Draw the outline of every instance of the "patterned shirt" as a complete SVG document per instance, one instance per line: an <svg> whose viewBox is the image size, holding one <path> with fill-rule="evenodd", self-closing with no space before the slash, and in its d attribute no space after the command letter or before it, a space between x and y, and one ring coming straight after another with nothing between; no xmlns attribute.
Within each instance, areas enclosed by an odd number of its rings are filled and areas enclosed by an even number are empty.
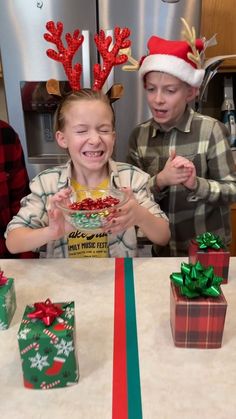
<svg viewBox="0 0 236 419"><path fill-rule="evenodd" d="M169 218L171 233L171 239L167 247L156 249L157 253L164 256L187 256L189 240L206 231L217 234L224 240L226 245L230 244L231 237L230 214L229 206L236 201L236 175L234 159L227 139L228 131L222 123L210 117L195 112L188 106L183 116L176 126L169 131L163 131L159 125L152 119L136 127L130 137L128 161L151 175L150 186L156 201ZM165 187L161 192L156 185L156 174L163 169L169 156L171 148L176 150L176 155L184 156L195 164L197 178L197 188L192 192L182 185Z"/></svg>
<svg viewBox="0 0 236 419"><path fill-rule="evenodd" d="M22 147L18 136L11 126L10 126L5 122L0 120L0 258L5 258L29 257L32 255L27 253L20 255L11 255L6 248L4 234L7 225L15 214L17 213L20 207L20 200L29 193L29 181L26 169Z"/></svg>
<svg viewBox="0 0 236 419"><path fill-rule="evenodd" d="M66 164L45 170L35 177L30 184L31 194L23 199L21 209L8 225L6 234L13 229L20 227L40 228L48 226L48 212L47 214L48 199L61 189L67 187L68 178L71 178L71 160ZM161 211L159 206L154 200L149 188L149 175L137 168L125 163L117 163L109 159L109 168L110 186L115 188L126 187L131 188L137 201L155 215L163 218L167 220L166 215ZM108 240L108 249L109 257L130 257L137 256L137 241L135 228L132 227L117 235L109 235ZM68 250L67 237L65 236L58 240L52 241L46 245L45 250L39 249L41 257L68 257Z"/></svg>

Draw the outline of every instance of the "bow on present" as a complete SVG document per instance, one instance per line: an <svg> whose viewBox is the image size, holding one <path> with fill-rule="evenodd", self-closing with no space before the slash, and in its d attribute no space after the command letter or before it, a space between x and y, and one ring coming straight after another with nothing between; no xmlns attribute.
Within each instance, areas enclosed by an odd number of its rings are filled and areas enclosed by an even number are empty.
<svg viewBox="0 0 236 419"><path fill-rule="evenodd" d="M35 310L27 315L28 318L33 319L39 319L43 321L46 326L50 326L56 318L62 314L63 310L59 307L51 302L52 301L48 298L45 302L40 302L34 303Z"/></svg>
<svg viewBox="0 0 236 419"><path fill-rule="evenodd" d="M218 250L221 248L225 248L225 244L224 246L222 239L219 236L215 235L214 234L209 232L206 232L202 234L197 236L196 240L200 249L206 249L210 248Z"/></svg>
<svg viewBox="0 0 236 419"><path fill-rule="evenodd" d="M217 297L221 294L220 286L219 286L223 279L222 277L218 277L214 275L214 268L211 266L204 268L202 264L199 261L195 264L188 264L184 262L181 263L181 273L173 273L169 276L173 283L179 287L181 294L189 298L204 296Z"/></svg>
<svg viewBox="0 0 236 419"><path fill-rule="evenodd" d="M5 285L7 281L7 277L4 276L3 271L0 270L0 286L4 286Z"/></svg>

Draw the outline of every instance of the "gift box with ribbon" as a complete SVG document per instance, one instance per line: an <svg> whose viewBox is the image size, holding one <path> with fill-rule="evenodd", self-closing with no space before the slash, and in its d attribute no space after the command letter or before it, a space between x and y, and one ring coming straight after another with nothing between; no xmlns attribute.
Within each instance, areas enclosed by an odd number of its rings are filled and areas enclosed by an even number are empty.
<svg viewBox="0 0 236 419"><path fill-rule="evenodd" d="M214 270L212 266L206 268L198 261L195 265L181 262L181 272L173 273L170 276L171 281L170 294L170 320L172 333L175 346L187 348L221 348L227 305L227 303L220 287L222 282L222 278L215 275Z"/></svg>
<svg viewBox="0 0 236 419"><path fill-rule="evenodd" d="M200 235L194 240L191 241L189 247L189 263L195 263L199 261L206 267L212 265L214 269L215 274L223 278L223 284L228 282L228 275L230 256L230 252L226 248L220 237L209 232L207 232Z"/></svg>
<svg viewBox="0 0 236 419"><path fill-rule="evenodd" d="M26 307L18 333L18 340L22 365L24 382L24 386L31 389L49 389L68 386L77 383L79 378L78 365L76 356L75 337L74 302L58 303L52 303L49 298L44 302L39 302Z"/></svg>
<svg viewBox="0 0 236 419"><path fill-rule="evenodd" d="M16 297L14 283L14 279L5 277L3 271L2 272L0 268L0 330L4 330L8 328L15 312L16 308Z"/></svg>

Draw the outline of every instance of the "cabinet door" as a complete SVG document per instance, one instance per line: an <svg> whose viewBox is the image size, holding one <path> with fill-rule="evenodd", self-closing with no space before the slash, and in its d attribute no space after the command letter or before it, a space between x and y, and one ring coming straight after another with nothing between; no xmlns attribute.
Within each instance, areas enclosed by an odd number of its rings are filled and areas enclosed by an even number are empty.
<svg viewBox="0 0 236 419"><path fill-rule="evenodd" d="M202 0L202 12L201 31L201 35L208 39L216 33L217 35L217 45L213 47L209 47L206 51L206 57L208 58L219 55L236 54L236 0ZM227 69L236 70L236 58L225 60L221 67L226 70Z"/></svg>

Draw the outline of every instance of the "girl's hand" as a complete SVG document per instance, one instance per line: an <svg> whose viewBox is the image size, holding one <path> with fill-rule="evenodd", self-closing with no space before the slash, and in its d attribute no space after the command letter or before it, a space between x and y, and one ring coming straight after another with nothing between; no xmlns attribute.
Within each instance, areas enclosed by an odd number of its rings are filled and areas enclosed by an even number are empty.
<svg viewBox="0 0 236 419"><path fill-rule="evenodd" d="M67 204L70 202L69 197L71 193L71 188L66 188L58 192L52 197L49 200L48 212L49 224L49 229L52 236L52 240L56 240L66 235L74 230L73 226L67 222L66 222L62 211L57 207L56 203Z"/></svg>
<svg viewBox="0 0 236 419"><path fill-rule="evenodd" d="M135 198L131 189L129 188L120 188L128 195L128 201L117 210L116 212L112 213L110 221L108 225L104 228L104 232L112 234L117 234L135 225L139 225L142 215L142 210L140 210L141 207Z"/></svg>

